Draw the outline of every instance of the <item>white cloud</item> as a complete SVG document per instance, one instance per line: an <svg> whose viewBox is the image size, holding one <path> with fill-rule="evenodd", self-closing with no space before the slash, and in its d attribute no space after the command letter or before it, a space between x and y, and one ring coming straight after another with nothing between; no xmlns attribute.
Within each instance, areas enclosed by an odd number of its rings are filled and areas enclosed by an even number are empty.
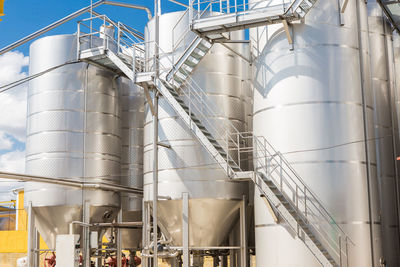
<svg viewBox="0 0 400 267"><path fill-rule="evenodd" d="M28 84L26 83L0 94L0 131L11 135L18 140L25 143L26 115L26 97ZM5 85L11 82L18 80L27 76L27 73L23 71L23 68L27 66L30 59L19 52L10 52L0 56L0 86Z"/></svg>
<svg viewBox="0 0 400 267"><path fill-rule="evenodd" d="M21 142L25 142L26 120L26 108L27 82L6 92L0 93L0 150L8 150L6 153L0 154L0 171L8 172L25 173L25 151L19 150L12 150L15 139ZM0 56L0 86L16 81L27 76L23 69L29 64L29 58L18 52L10 52ZM0 179L0 200L8 200L15 197L11 190L23 185L19 182Z"/></svg>
<svg viewBox="0 0 400 267"><path fill-rule="evenodd" d="M10 138L5 132L0 131L0 150L9 150L11 149L13 145L13 141Z"/></svg>
<svg viewBox="0 0 400 267"><path fill-rule="evenodd" d="M0 170L5 172L24 173L25 171L25 151L21 151L17 150L13 151L0 155Z"/></svg>

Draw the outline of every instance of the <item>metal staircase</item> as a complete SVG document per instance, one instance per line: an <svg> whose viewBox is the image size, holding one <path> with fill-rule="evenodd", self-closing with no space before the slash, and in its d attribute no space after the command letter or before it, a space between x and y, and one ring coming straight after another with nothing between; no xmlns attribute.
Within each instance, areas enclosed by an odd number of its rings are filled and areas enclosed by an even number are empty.
<svg viewBox="0 0 400 267"><path fill-rule="evenodd" d="M201 36L206 36L210 38L215 34L266 25L280 23L283 21L290 22L303 19L309 11L313 7L317 0L283 0L282 3L275 5L270 2L272 1L258 0L251 1L251 3L247 0L235 0L234 2L229 0L189 0L190 21L192 30Z"/></svg>
<svg viewBox="0 0 400 267"><path fill-rule="evenodd" d="M200 61L205 56L212 46L212 44L206 40L198 36L197 36L183 53L182 55L174 65L170 72L167 75L166 79L169 83L173 79L177 84L178 86L182 85L193 71Z"/></svg>
<svg viewBox="0 0 400 267"><path fill-rule="evenodd" d="M114 45L108 45L110 36L105 37L103 43L91 45L89 48L81 49L81 45L87 41L88 35L78 35L78 57L83 60L106 67L124 75L134 82L152 86L160 92L199 141L225 172L230 179L237 180L252 180L258 188L261 194L287 226L290 232L301 240L323 266L348 266L348 245L351 241L337 224L331 215L327 212L322 203L291 166L285 158L271 146L264 137L255 136L249 132L244 133L237 130L229 120L225 120L217 124L211 119L222 115L217 106L213 104L206 91L199 87L190 74L195 66L190 66L187 62L191 56L199 61L210 47L203 43L204 39L196 38L175 65L173 69L163 70L157 78L152 75L156 72L152 68L162 63L150 65L150 69L141 67L147 59L138 57L135 51L138 44L128 47L121 45L120 40L110 40L118 46L114 52ZM254 165L254 171L247 171L241 160L253 157ZM137 81L142 73L150 73L150 78ZM173 77L179 73L183 75L179 80ZM132 51L132 56L127 55L126 51ZM197 53L197 58L192 56ZM164 80L158 77L165 77Z"/></svg>

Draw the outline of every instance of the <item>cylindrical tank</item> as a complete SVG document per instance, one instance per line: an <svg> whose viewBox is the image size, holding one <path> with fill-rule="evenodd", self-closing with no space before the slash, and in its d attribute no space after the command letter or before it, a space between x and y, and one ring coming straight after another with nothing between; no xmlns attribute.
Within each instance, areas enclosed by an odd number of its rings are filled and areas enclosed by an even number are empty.
<svg viewBox="0 0 400 267"><path fill-rule="evenodd" d="M399 229L397 207L397 188L395 142L396 135L394 125L396 114L392 108L392 100L394 97L392 94L392 88L394 85L393 47L391 35L391 28L390 24L385 18L382 10L378 3L374 1L368 1L368 21L371 64L372 85L374 100L374 125L376 140L377 162L377 166L380 195L382 227L383 253L384 260L388 266L400 266L399 257Z"/></svg>
<svg viewBox="0 0 400 267"><path fill-rule="evenodd" d="M231 227L237 220L240 201L247 192L247 184L229 181L226 175L197 140L165 99L160 96L159 103L159 132L158 141L170 145L171 149L159 146L158 195L172 198L168 200L159 200L158 205L158 212L161 228L167 236L172 238L174 245L182 245L182 193L189 192L189 245L203 247L220 245L224 242ZM213 118L216 125L229 119L241 131L245 131L245 100L243 96L241 82L243 78L243 71L242 64L247 64L236 54L221 45L215 44L196 68L192 76L193 80L205 91L212 102L222 110L224 116ZM179 38L185 32L189 30L189 22L188 15L181 12L164 14L160 18L160 47L163 53L171 53L175 45L177 48L174 53L161 55L161 62L164 67L172 67L170 59L176 60L190 42L184 41L179 44ZM153 151L153 137L152 114L147 107L145 111L144 144L144 201L152 201ZM147 26L145 32L146 41L154 41L154 19ZM230 44L231 48L243 53L244 49L243 44ZM243 37L243 32L233 33L233 38L239 39ZM184 40L193 40L195 35L190 32Z"/></svg>
<svg viewBox="0 0 400 267"><path fill-rule="evenodd" d="M349 266L377 266L382 255L381 250L378 185L377 183L373 117L373 100L369 80L368 49L364 42L368 39L366 7L364 1L349 1L346 11L342 16L345 24L341 27L337 0L318 1L302 23L294 23L290 26L294 42L293 47L289 44L282 24L252 29L250 33L253 51L256 58L254 65L254 104L253 123L254 135L264 136L278 151L282 152L305 182L316 194L333 217L356 245L349 244ZM321 266L301 240L287 230L284 222L276 224L256 189L255 198L256 261L258 267L273 266Z"/></svg>
<svg viewBox="0 0 400 267"><path fill-rule="evenodd" d="M68 179L77 179L88 183L105 182L119 185L121 168L120 162L121 149L120 110L119 97L114 74L106 70L83 63L73 63L53 70L29 82L28 97L27 130L26 153L26 173L36 175ZM90 206L90 222L111 222L115 217L120 205L120 196L116 192L93 190L82 190L74 188L47 184L27 183L25 189L25 208L31 201L36 217L36 225L49 248L55 248L55 235L68 233L69 223L73 221L82 221L82 210L86 200ZM76 60L76 35L59 35L45 37L34 42L30 48L30 76L51 68L71 61Z"/></svg>
<svg viewBox="0 0 400 267"><path fill-rule="evenodd" d="M122 133L121 176L121 183L126 186L138 188L143 188L143 138L144 116L144 98L143 89L135 85L129 80L125 78L119 78L119 88L121 97L121 102L122 112L121 116L122 120ZM128 194L123 193L121 201L122 213L122 221L129 222L141 221L142 211L142 199ZM141 247L142 230L122 229L122 247L125 249L136 249Z"/></svg>

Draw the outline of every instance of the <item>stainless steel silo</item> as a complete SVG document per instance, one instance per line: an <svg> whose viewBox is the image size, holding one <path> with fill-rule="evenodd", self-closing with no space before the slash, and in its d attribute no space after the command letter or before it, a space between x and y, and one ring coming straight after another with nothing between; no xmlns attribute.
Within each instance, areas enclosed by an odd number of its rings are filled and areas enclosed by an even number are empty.
<svg viewBox="0 0 400 267"><path fill-rule="evenodd" d="M349 244L349 266L379 266L379 261L382 256L381 249L380 209L376 171L373 100L369 74L367 13L364 1L349 1L345 12L341 16L345 25L341 26L337 0L317 1L314 8L307 14L304 23L293 23L290 27L294 42L293 47L289 44L282 24L256 28L251 30L250 37L256 58L254 65L254 102L253 125L255 135L264 136L278 151L282 152L305 182L321 200L333 217L354 242L354 246ZM256 263L258 267L271 266L320 266L316 259L306 247L301 240L287 230L284 223L276 224L256 189L255 198Z"/></svg>
<svg viewBox="0 0 400 267"><path fill-rule="evenodd" d="M225 174L191 133L165 99L161 97L159 101L159 142L170 145L169 148L159 146L158 195L164 197L170 197L170 200L158 200L158 212L161 228L167 236L172 238L173 244L182 246L182 193L189 193L189 246L206 247L221 245L225 240L230 229L237 220L239 205L243 195L247 194L247 184L229 181ZM206 56L202 60L192 75L194 82L207 92L209 98L222 109L224 116L215 118L215 123L230 119L239 130L243 131L245 120L244 100L241 85L243 70L242 66L243 60L233 52L221 45L215 44ZM179 56L194 37L190 31L180 44L180 35L189 30L188 15L181 12L164 14L160 18L160 47L163 53L168 53L160 56L162 67L172 67L170 59L178 60ZM152 140L153 136L152 125L152 116L147 107L145 112L144 143L144 201L152 201L152 185L153 153ZM146 41L154 41L154 19L147 26L145 32ZM243 44L234 44L230 46L243 53L244 49ZM234 39L242 38L243 33L234 33ZM176 51L171 54L175 45ZM152 56L151 48L148 57Z"/></svg>
<svg viewBox="0 0 400 267"><path fill-rule="evenodd" d="M55 69L29 82L28 101L26 155L26 173L57 178L76 179L86 182L105 182L119 185L121 168L121 145L120 108L118 92L114 74L106 70L95 67L85 63L73 63ZM47 184L27 183L25 189L25 207L31 201L36 217L36 226L49 247L54 249L55 243L55 236L59 234L67 234L69 223L73 221L82 221L82 209L86 200L90 206L90 222L109 222L114 219L120 206L120 197L118 193L107 191L84 191L73 188ZM60 35L45 37L34 42L30 48L30 62L29 73L33 75L68 62L76 60L77 46L76 35ZM95 43L97 38L93 37Z"/></svg>
<svg viewBox="0 0 400 267"><path fill-rule="evenodd" d="M377 162L377 166L380 195L382 227L383 253L384 260L388 266L400 266L399 243L399 234L397 189L398 183L397 178L395 145L396 131L394 123L396 114L392 108L393 101L392 89L394 85L394 71L393 49L390 24L385 18L382 10L378 3L374 1L369 1L367 6L368 8L368 22L372 81L372 85L374 100L374 125L376 140Z"/></svg>
<svg viewBox="0 0 400 267"><path fill-rule="evenodd" d="M121 183L126 186L138 188L143 188L143 145L144 111L144 100L143 89L135 85L129 80L125 78L120 78L118 82L121 98L121 102L122 112L121 116L122 120L122 130L121 134L122 140L121 165ZM138 198L128 194L122 193L121 205L122 211L122 220L125 222L134 222L142 220L142 198ZM142 230L123 229L121 234L122 238L122 247L125 249L136 249L141 247Z"/></svg>

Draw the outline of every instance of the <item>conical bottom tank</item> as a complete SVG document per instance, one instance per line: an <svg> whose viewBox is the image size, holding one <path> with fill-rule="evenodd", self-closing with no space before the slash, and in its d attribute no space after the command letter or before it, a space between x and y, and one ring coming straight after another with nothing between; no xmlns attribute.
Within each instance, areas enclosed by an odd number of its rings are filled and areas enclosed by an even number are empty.
<svg viewBox="0 0 400 267"><path fill-rule="evenodd" d="M28 92L27 136L26 149L26 173L34 175L67 179L73 179L91 183L105 182L118 185L120 181L120 162L121 140L119 96L113 73L84 63L72 63L55 69L30 81ZM90 222L110 222L116 217L120 204L120 197L118 193L107 191L92 190L84 191L74 188L48 184L29 183L25 187L25 208L31 202L39 231L49 247L54 248L56 234L68 234L69 224L73 221L83 221L82 210L87 200L90 209ZM60 35L45 37L34 42L30 48L30 76L77 59L76 35ZM94 43L103 41L94 37ZM79 231L79 226L75 230Z"/></svg>

